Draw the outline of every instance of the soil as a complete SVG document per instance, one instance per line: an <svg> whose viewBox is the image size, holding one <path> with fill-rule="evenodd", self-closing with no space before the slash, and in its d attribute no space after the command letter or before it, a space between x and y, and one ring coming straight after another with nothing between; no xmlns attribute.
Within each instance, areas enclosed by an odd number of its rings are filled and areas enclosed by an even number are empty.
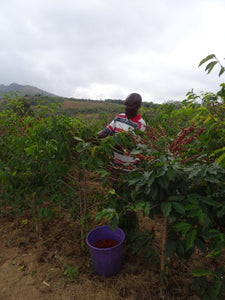
<svg viewBox="0 0 225 300"><path fill-rule="evenodd" d="M14 217L7 208L4 215L0 215L0 300L74 300L173 300L196 300L200 299L196 291L192 290L193 275L192 271L196 269L207 269L207 262L204 254L198 251L188 260L181 260L176 257L166 262L165 274L163 278L160 271L160 261L139 256L133 255L126 239L124 244L122 268L119 273L111 277L106 277L95 274L88 247L85 242L85 235L81 238L82 232L79 220L75 222L70 218L69 212L61 212L52 222L46 222L35 223L29 214L18 217ZM154 249L160 257L162 240L163 224L162 218L152 220L138 213L140 231L147 229L150 233L154 227L155 232ZM85 230L85 234L99 226L108 224L103 220L97 223L94 219L96 212L93 208L89 225ZM91 191L99 191L98 183L91 186Z"/></svg>
<svg viewBox="0 0 225 300"><path fill-rule="evenodd" d="M94 299L98 300L119 299L135 300L154 299L201 299L191 290L192 278L190 267L186 261L176 260L170 262L170 267L167 272L167 280L161 280L159 262L153 261L146 258L131 255L125 243L122 269L117 275L110 277L99 276L94 273L89 251L87 246L84 242L81 250L80 223L73 222L66 214L57 218L52 222L45 222L35 229L33 220L27 216L14 218L9 215L0 219L0 300L14 299L23 300L29 299L84 300ZM142 218L140 223L143 228L151 228L154 224L156 232L156 245L160 238L160 222ZM201 254L191 261L196 265L201 266ZM92 221L89 230L103 224Z"/></svg>

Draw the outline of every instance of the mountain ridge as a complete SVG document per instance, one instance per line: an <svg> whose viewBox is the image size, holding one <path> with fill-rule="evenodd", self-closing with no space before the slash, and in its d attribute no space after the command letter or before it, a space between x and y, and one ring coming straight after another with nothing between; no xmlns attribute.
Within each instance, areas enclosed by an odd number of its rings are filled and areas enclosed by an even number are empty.
<svg viewBox="0 0 225 300"><path fill-rule="evenodd" d="M38 88L30 85L23 85L15 83L12 83L8 85L0 84L0 97L2 97L6 94L8 94L12 92L19 92L19 95L22 96L28 95L32 96L35 95L39 94L37 95L60 97L54 94Z"/></svg>

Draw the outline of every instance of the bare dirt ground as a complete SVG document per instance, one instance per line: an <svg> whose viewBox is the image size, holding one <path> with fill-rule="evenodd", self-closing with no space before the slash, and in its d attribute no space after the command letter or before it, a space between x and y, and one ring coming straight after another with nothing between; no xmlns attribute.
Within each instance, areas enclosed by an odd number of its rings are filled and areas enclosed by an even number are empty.
<svg viewBox="0 0 225 300"><path fill-rule="evenodd" d="M60 214L52 221L35 223L29 214L14 218L9 209L6 209L5 214L0 216L0 300L54 300L163 300L199 300L200 298L196 292L192 290L192 284L193 278L192 271L196 269L207 269L207 262L204 255L198 251L188 261L175 258L168 261L165 274L162 279L160 268L160 259L151 259L138 256L132 254L126 240L124 244L123 261L121 271L113 277L98 276L94 271L89 250L85 242L81 237L81 226L79 222L71 220L68 211ZM155 238L153 246L160 258L163 226L163 220L159 218L154 221L140 214L138 214L140 231L149 230L154 226L155 230ZM104 221L96 222L94 218L96 212L93 207L91 219L85 233L87 233L95 227L108 224ZM100 192L100 185L92 180L89 181L89 193L94 192Z"/></svg>
<svg viewBox="0 0 225 300"><path fill-rule="evenodd" d="M80 225L70 220L69 216L65 215L50 222L44 222L37 231L33 225L33 220L27 216L15 218L9 216L0 218L0 300L20 299L24 300L29 299L84 300L106 300L110 299L115 300L125 299L129 300L160 299L201 299L191 290L192 276L189 265L185 261L175 260L171 263L166 276L166 280L162 281L160 277L159 263L143 258L130 255L125 243L122 269L117 275L110 277L105 277L94 274L91 258L87 246L82 251L80 245ZM70 277L64 273L69 267L78 268L78 274ZM141 227L147 228L152 226L151 221L142 218ZM160 237L160 223L154 222L156 229L156 244ZM201 266L199 254L191 263ZM93 221L90 230L99 225Z"/></svg>

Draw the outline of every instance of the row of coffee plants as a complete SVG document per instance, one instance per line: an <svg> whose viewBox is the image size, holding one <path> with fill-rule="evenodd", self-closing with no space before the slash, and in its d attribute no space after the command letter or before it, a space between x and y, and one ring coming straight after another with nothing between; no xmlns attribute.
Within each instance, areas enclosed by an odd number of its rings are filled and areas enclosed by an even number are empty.
<svg viewBox="0 0 225 300"><path fill-rule="evenodd" d="M218 262L222 250L225 245L225 226L224 222L225 210L225 186L224 182L225 170L225 119L225 87L223 83L218 94L207 93L196 96L191 90L179 109L171 109L171 104L162 105L155 116L144 107L142 113L148 125L145 132L123 133L99 141L96 137L97 133L108 122L106 114L102 120L87 121L84 117L75 118L54 114L49 114L49 110L39 109L32 112L24 105L20 97L9 99L7 107L1 114L0 178L2 195L0 201L0 208L2 213L10 212L16 215L30 212L34 220L52 219L59 210L67 209L75 220L79 217L83 224L88 221L88 201L85 189L87 185L87 172L96 172L101 175L103 184L110 184L115 180L119 188L116 192L111 190L97 217L110 216L113 228L118 225L123 215L130 211L141 211L151 218L160 218L163 224L162 241L160 257L162 274L169 260L177 256L186 259L191 258L197 248L214 262L212 270L193 270L196 277L194 285L201 295L219 297L224 294L225 283L223 279L224 270ZM112 168L113 150L118 144L122 145L128 155L136 156L139 160L138 165L129 168L131 172L116 171ZM145 232L140 241L148 243L154 239L147 239ZM154 235L154 227L149 234ZM84 231L82 226L81 236L83 237Z"/></svg>
<svg viewBox="0 0 225 300"><path fill-rule="evenodd" d="M97 122L91 122L86 120L81 116L78 118L71 118L63 115L59 116L48 108L39 106L32 108L24 106L24 100L20 97L7 97L7 107L2 111L0 121L0 176L1 188L0 209L2 213L13 213L14 216L28 212L37 221L45 219L53 219L56 213L62 210L68 210L74 219L78 217L84 218L84 211L81 215L82 207L80 202L84 173L84 165L88 165L90 144L84 141L90 136L94 136L102 124Z"/></svg>
<svg viewBox="0 0 225 300"><path fill-rule="evenodd" d="M179 110L170 110L170 104L164 105L161 109L161 114L152 119L148 118L148 112L145 108L142 113L148 124L145 132L123 133L107 138L92 150L96 162L102 162L108 172L103 175L111 181L113 176L121 188L111 193L110 200L107 208L100 212L97 217L110 217L113 228L118 225L121 216L129 211L136 211L141 210L151 218L161 218L163 226L160 260L162 273L164 272L169 260L178 256L183 259L189 259L195 254L197 248L204 254L213 269L192 270L195 277L193 286L204 299L223 299L225 289L224 270L223 266L219 261L225 245L225 140L225 84L221 84L221 88L218 93L204 93L197 95L192 91L188 93ZM122 145L127 155L135 156L140 162L135 166L129 167L131 172L124 172L119 169L114 177L115 172L111 166L112 160L112 149L118 144ZM109 158L103 159L102 153Z"/></svg>
<svg viewBox="0 0 225 300"><path fill-rule="evenodd" d="M165 270L168 259L178 256L188 260L198 249L214 262L218 259L225 245L225 224L224 220L225 214L225 175L224 160L220 159L222 146L224 147L225 136L222 128L210 125L207 119L199 118L186 127L180 127L175 136L170 136L164 128L158 129L149 126L145 133L138 133L134 135L130 133L125 133L108 138L95 149L95 158L101 160L100 152L109 153L108 164L106 168L109 172L109 180L112 180L113 171L110 166L111 155L110 150L118 144L123 145L127 153L138 158L140 163L131 169L131 172L125 172L118 173L115 179L121 187L121 193L112 193L107 209L100 212L98 216L105 216L110 215L114 227L116 226L120 216L128 211L133 211L141 210L151 218L160 217L164 228L162 235L161 256L161 272ZM211 293L222 294L225 287L223 278L224 271L218 263L215 269L195 271L195 286L201 290L203 294ZM198 276L214 274L215 288L206 282L206 278L198 278ZM216 128L215 132L217 140L217 145L211 145L211 138L214 139L212 128ZM224 104L216 104L216 108L225 110ZM199 112L200 108L195 111L195 117Z"/></svg>

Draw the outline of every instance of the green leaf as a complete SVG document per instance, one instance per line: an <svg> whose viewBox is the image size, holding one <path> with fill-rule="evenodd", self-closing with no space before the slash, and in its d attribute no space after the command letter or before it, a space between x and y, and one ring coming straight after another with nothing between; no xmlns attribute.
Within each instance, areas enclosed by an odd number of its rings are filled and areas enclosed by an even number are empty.
<svg viewBox="0 0 225 300"><path fill-rule="evenodd" d="M209 239L214 238L212 239L216 238L219 238L220 234L220 232L219 231L215 229L212 229L208 231L206 235L205 233L205 238Z"/></svg>
<svg viewBox="0 0 225 300"><path fill-rule="evenodd" d="M224 153L218 158L217 163L218 164L220 164L224 159L225 161L225 153Z"/></svg>
<svg viewBox="0 0 225 300"><path fill-rule="evenodd" d="M172 255L174 255L175 252L178 244L180 242L174 241L169 241L166 246L166 256L169 257Z"/></svg>
<svg viewBox="0 0 225 300"><path fill-rule="evenodd" d="M207 172L207 166L202 166L200 173L201 178L205 177L205 176Z"/></svg>
<svg viewBox="0 0 225 300"><path fill-rule="evenodd" d="M206 66L205 71L207 71L208 75L209 74L217 63L217 61L212 61L214 62L211 62Z"/></svg>
<svg viewBox="0 0 225 300"><path fill-rule="evenodd" d="M208 177L207 180L209 182L218 184L221 182L215 177Z"/></svg>
<svg viewBox="0 0 225 300"><path fill-rule="evenodd" d="M216 57L215 54L210 54L212 55L209 55L202 60L200 61L199 66L199 67L207 61Z"/></svg>
<svg viewBox="0 0 225 300"><path fill-rule="evenodd" d="M165 217L169 216L170 213L172 209L172 205L171 202L164 202L161 204L161 208Z"/></svg>
<svg viewBox="0 0 225 300"><path fill-rule="evenodd" d="M221 76L225 71L225 69L222 65L220 72L219 71L219 76Z"/></svg>
<svg viewBox="0 0 225 300"><path fill-rule="evenodd" d="M154 174L155 178L159 178L163 176L166 172L166 169L162 168L161 168L157 170L156 171Z"/></svg>
<svg viewBox="0 0 225 300"><path fill-rule="evenodd" d="M134 211L138 212L139 211L141 210L142 211L147 215L149 214L150 210L150 203L148 202L140 202L134 207Z"/></svg>
<svg viewBox="0 0 225 300"><path fill-rule="evenodd" d="M159 188L158 190L157 186L153 185L153 186L151 190L151 198L154 200L152 201L156 201L159 196Z"/></svg>
<svg viewBox="0 0 225 300"><path fill-rule="evenodd" d="M115 231L118 226L119 222L119 217L116 213L112 218L110 222L110 226L114 232L114 229Z"/></svg>
<svg viewBox="0 0 225 300"><path fill-rule="evenodd" d="M195 229L193 229L189 234L187 238L186 251L187 251L194 246L195 239L197 234L197 230Z"/></svg>
<svg viewBox="0 0 225 300"><path fill-rule="evenodd" d="M77 144L76 149L77 152L80 153L88 149L90 145L90 143L85 143L81 142Z"/></svg>
<svg viewBox="0 0 225 300"><path fill-rule="evenodd" d="M23 264L21 267L16 270L19 271L23 270L25 266Z"/></svg>
<svg viewBox="0 0 225 300"><path fill-rule="evenodd" d="M206 221L206 216L203 212L203 211L199 209L197 212L197 215L200 223L202 224L204 221L205 219Z"/></svg>
<svg viewBox="0 0 225 300"><path fill-rule="evenodd" d="M164 176L158 179L159 184L163 189L167 190L169 186L169 181L167 176Z"/></svg>
<svg viewBox="0 0 225 300"><path fill-rule="evenodd" d="M148 178L147 185L149 189L152 185L155 179L152 175L149 180Z"/></svg>
<svg viewBox="0 0 225 300"><path fill-rule="evenodd" d="M177 202L173 202L172 204L175 210L179 213L183 215L185 214L185 209L183 205Z"/></svg>
<svg viewBox="0 0 225 300"><path fill-rule="evenodd" d="M184 200L185 197L182 195L171 195L173 196L169 196L168 199L168 200L172 202L172 201L176 201L174 202L178 201L180 202L180 201Z"/></svg>
<svg viewBox="0 0 225 300"><path fill-rule="evenodd" d="M188 201L192 203L190 204L197 205L199 204L198 198L198 194L189 194L188 197Z"/></svg>
<svg viewBox="0 0 225 300"><path fill-rule="evenodd" d="M182 223L179 223L175 225L174 226L175 230L181 232L182 236L183 238L189 230L191 227L192 229L192 225L188 223L184 222L180 222Z"/></svg>
<svg viewBox="0 0 225 300"><path fill-rule="evenodd" d="M168 167L167 171L167 175L169 179L169 180L173 180L174 176L174 172L173 168L169 167Z"/></svg>
<svg viewBox="0 0 225 300"><path fill-rule="evenodd" d="M117 216L116 210L113 208L105 208L107 209L103 209L103 210L98 212L95 217L96 222L97 221L101 220L101 218L105 217L107 219L112 219L116 214Z"/></svg>
<svg viewBox="0 0 225 300"><path fill-rule="evenodd" d="M225 206L223 206L222 209L218 210L217 215L218 218L220 218L224 216L225 214Z"/></svg>
<svg viewBox="0 0 225 300"><path fill-rule="evenodd" d="M30 276L33 277L37 272L37 270L35 270L31 272Z"/></svg>
<svg viewBox="0 0 225 300"><path fill-rule="evenodd" d="M213 275L214 277L214 273L211 272L211 271L203 269L200 269L193 271L192 274L197 277L205 276L209 275Z"/></svg>
<svg viewBox="0 0 225 300"><path fill-rule="evenodd" d="M200 172L201 171L198 167L197 169L193 169L190 173L188 177L188 179L192 179L192 178L197 176Z"/></svg>
<svg viewBox="0 0 225 300"><path fill-rule="evenodd" d="M184 247L182 243L183 242L179 242L177 246L176 253L177 251L178 256L183 258L185 251Z"/></svg>
<svg viewBox="0 0 225 300"><path fill-rule="evenodd" d="M78 137L74 136L73 135L73 139L81 142L84 142L84 140Z"/></svg>
<svg viewBox="0 0 225 300"><path fill-rule="evenodd" d="M110 173L105 170L101 169L96 170L97 173L101 175L102 178L106 177L110 175Z"/></svg>
<svg viewBox="0 0 225 300"><path fill-rule="evenodd" d="M214 153L218 153L224 151L225 151L225 147L218 149L213 152Z"/></svg>
<svg viewBox="0 0 225 300"><path fill-rule="evenodd" d="M197 237L196 238L195 242L196 248L197 246L199 250L203 252L206 252L207 250L206 246L205 241Z"/></svg>
<svg viewBox="0 0 225 300"><path fill-rule="evenodd" d="M143 178L147 181L152 173L152 171L148 172L146 170L143 174Z"/></svg>
<svg viewBox="0 0 225 300"><path fill-rule="evenodd" d="M210 206L218 207L219 205L219 203L214 200L213 199L208 197L202 197L204 196L200 197L199 196L199 200L204 203L209 205Z"/></svg>

